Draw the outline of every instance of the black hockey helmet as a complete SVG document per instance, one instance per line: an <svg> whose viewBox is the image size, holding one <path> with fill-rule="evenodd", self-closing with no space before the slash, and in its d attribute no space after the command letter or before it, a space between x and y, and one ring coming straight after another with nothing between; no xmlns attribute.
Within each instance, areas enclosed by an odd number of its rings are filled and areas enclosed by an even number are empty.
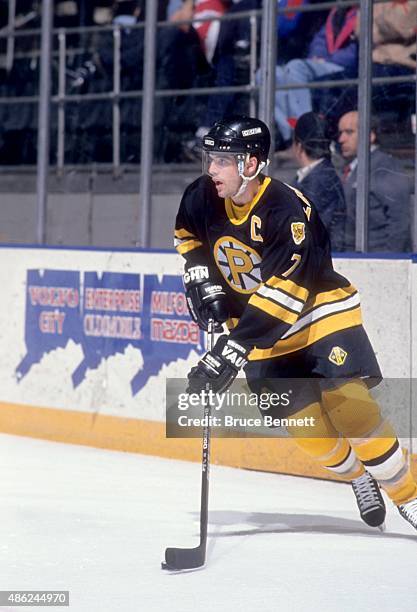
<svg viewBox="0 0 417 612"><path fill-rule="evenodd" d="M267 163L271 140L269 129L265 123L258 119L245 116L232 116L216 122L203 139L203 151L208 153L213 152L249 154L257 157L259 161Z"/></svg>

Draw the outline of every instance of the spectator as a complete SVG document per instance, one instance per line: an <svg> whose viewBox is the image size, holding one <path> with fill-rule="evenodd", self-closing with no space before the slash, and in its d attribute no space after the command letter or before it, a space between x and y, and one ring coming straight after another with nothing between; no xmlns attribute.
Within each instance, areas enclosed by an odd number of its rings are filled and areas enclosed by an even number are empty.
<svg viewBox="0 0 417 612"><path fill-rule="evenodd" d="M193 86L195 74L199 68L198 63L203 56L197 34L193 28L172 26L157 29L156 89L187 88ZM143 85L144 28L132 28L145 18L145 0L119 0L113 4L113 22L121 27L121 88L122 92L142 90ZM112 140L111 123L111 104L104 101L83 104L82 122L77 125L86 159L98 161L110 161ZM114 55L113 35L110 31L100 36L97 52L88 58L74 75L72 86L90 92L110 91L113 87ZM120 101L121 123L121 157L123 162L135 163L139 162L139 151L141 116L141 99L129 98ZM162 97L155 100L155 153L158 158L164 157L167 132L178 118L185 97ZM164 0L158 0L158 20L165 20L168 3ZM74 111L74 122L79 122L79 105Z"/></svg>
<svg viewBox="0 0 417 612"><path fill-rule="evenodd" d="M156 76L156 89L187 89L196 84L196 78L199 73L207 69L207 63L203 53L198 35L194 28L186 25L163 27L157 29ZM121 25L121 91L141 90L143 85L144 28L132 29L133 25L145 19L146 0L117 0L113 7L113 22ZM169 96L155 98L154 121L155 128L154 151L157 160L170 160L171 149L179 150L174 145L175 130L186 129L192 113L187 100L184 96ZM135 163L139 162L139 151L141 115L141 99L131 98L121 101L121 157L124 162ZM91 81L89 90L109 91L112 87L114 54L112 33L108 33L107 38L102 38L97 55L83 64L81 77ZM83 135L89 130L96 130L100 137L100 144L92 154L95 161L108 161L111 156L111 106L106 102L100 103L94 102L88 116L88 126L84 126ZM165 0L158 0L157 21L166 20L168 10L172 23L192 17L192 1L186 0L179 5Z"/></svg>
<svg viewBox="0 0 417 612"><path fill-rule="evenodd" d="M373 10L373 30L372 73L373 77L387 77L409 75L415 75L416 67L416 44L417 0L396 0L388 3L374 3ZM410 82L374 84L372 88L373 111L384 116L384 131L393 131L395 135L399 137L399 124L405 122L409 127L409 120L414 107L415 84ZM337 132L337 122L341 115L358 105L357 92L357 86L323 89L313 91L313 106L319 112L325 113L328 121L333 124ZM356 34L359 38L360 20L360 11L357 12Z"/></svg>
<svg viewBox="0 0 417 612"><path fill-rule="evenodd" d="M218 87L245 84L250 80L248 56L250 52L251 42L251 31L249 18L221 21L219 34L216 47L211 61L213 69L213 86ZM297 7L308 4L310 0L276 0L278 8L294 7L294 12L287 12L279 14L277 18L278 50L278 58L290 58L295 49L302 47L305 39L313 27L317 28L315 20L308 19L304 13L297 12ZM201 154L200 147L201 139L208 131L210 126L223 117L238 112L248 112L247 98L242 100L243 96L229 93L209 97L194 138L185 143L184 153L188 159L197 159ZM234 0L227 12L231 14L261 9L263 0ZM258 19L258 31L261 23ZM181 0L170 0L175 3Z"/></svg>
<svg viewBox="0 0 417 612"><path fill-rule="evenodd" d="M372 57L374 64L374 76L393 76L416 71L416 57L417 9L417 0L397 0L389 3L375 4L373 8L373 48ZM356 26L359 32L359 15Z"/></svg>
<svg viewBox="0 0 417 612"><path fill-rule="evenodd" d="M171 20L177 19L179 20L183 17L177 16L184 8L184 4L183 0L169 0L167 10L167 16L168 20L173 21ZM185 20L187 18L185 17L184 17ZM190 0L187 1L190 2Z"/></svg>
<svg viewBox="0 0 417 612"><path fill-rule="evenodd" d="M139 29L132 29L143 17L142 0L117 0L113 3L112 12L112 23L121 27L121 71L122 89L140 89L142 82L142 71L144 40L143 28ZM93 91L98 91L111 89L113 77L114 45L112 32L107 31L100 34L95 41L96 51L93 55L89 55L87 60L72 74L71 89L80 88L84 89L90 85ZM102 80L99 84L97 76Z"/></svg>
<svg viewBox="0 0 417 612"><path fill-rule="evenodd" d="M157 87L161 89L188 89L201 84L199 79L203 80L210 70L198 33L191 24L185 24L178 26L159 29L158 36ZM194 129L194 108L195 100L190 96L171 96L157 99L155 110L156 155L159 161L176 161L181 158L183 144L184 132L192 133ZM178 21L192 19L193 15L193 0L185 0L179 3L171 1L168 6L168 13L169 19L173 24Z"/></svg>
<svg viewBox="0 0 417 612"><path fill-rule="evenodd" d="M0 164L35 164L37 153L37 105L23 102L18 105L13 103L1 105L0 114ZM38 38L33 36L23 36L15 38L14 47L9 66L4 62L1 72L1 95L5 97L24 97L35 96L39 94L39 61L37 55L39 44ZM17 2L16 8L15 30L40 27L40 17L35 4L30 0Z"/></svg>
<svg viewBox="0 0 417 612"><path fill-rule="evenodd" d="M122 90L142 89L142 77L144 46L144 28L132 29L139 21L144 21L146 4L145 0L115 0L112 9L112 23L121 27L121 70ZM108 32L98 38L100 42L97 54L91 59L87 67L93 75L97 71L108 81L107 86L112 84L114 55L113 34ZM157 20L165 20L167 5L167 0L158 0ZM90 76L86 74L87 81Z"/></svg>
<svg viewBox="0 0 417 612"><path fill-rule="evenodd" d="M174 21L185 20L200 17L205 21L193 20L193 26L199 37L203 51L209 63L212 61L218 38L220 29L220 22L215 18L223 15L227 9L230 0L169 0L167 12L169 20ZM212 20L204 20L209 18L213 18Z"/></svg>
<svg viewBox="0 0 417 612"><path fill-rule="evenodd" d="M346 209L343 187L341 181L331 160L330 143L326 121L315 113L310 112L301 116L298 120L294 130L294 139L293 148L294 156L300 168L291 184L301 191L311 201L318 211L322 221L328 230L331 238L332 250L337 251L342 251L344 247L344 229Z"/></svg>
<svg viewBox="0 0 417 612"><path fill-rule="evenodd" d="M373 32L372 72L374 77L389 77L415 74L416 68L417 1L399 0L393 2L374 5ZM414 104L415 84L411 83L374 85L373 89L373 98L374 108L386 116L389 111L396 126L402 119L409 118Z"/></svg>
<svg viewBox="0 0 417 612"><path fill-rule="evenodd" d="M196 75L207 70L208 66L203 53L199 37L195 29L189 23L174 27L162 28L158 31L158 64L157 68L158 76L158 87L163 88L191 88L195 81ZM192 19L193 15L193 0L184 0L180 9L178 2L168 4L168 18L173 23L182 20Z"/></svg>
<svg viewBox="0 0 417 612"><path fill-rule="evenodd" d="M287 12L282 12L277 15L277 63L282 65L297 57L305 57L308 51L309 43L323 24L328 15L328 11L303 12L296 10L301 6L313 3L318 0L277 0L277 9L293 8L295 11Z"/></svg>
<svg viewBox="0 0 417 612"><path fill-rule="evenodd" d="M54 27L59 28L65 27L67 28L76 27L80 25L79 13L79 9L76 0L55 0L54 5Z"/></svg>
<svg viewBox="0 0 417 612"><path fill-rule="evenodd" d="M357 71L358 52L355 31L357 8L335 8L331 10L324 25L314 37L309 48L308 57L304 59L293 59L284 66L276 66L276 85L306 84L317 79L337 74L341 77L350 76ZM281 148L285 149L289 148L292 142L292 131L296 121L301 115L312 110L311 93L309 89L296 89L283 91L278 89L275 98L275 119L278 125L282 140Z"/></svg>
<svg viewBox="0 0 417 612"><path fill-rule="evenodd" d="M194 21L193 25L199 36L204 52L209 63L212 61L218 38L220 29L220 22L214 18L224 15L228 2L223 0L194 0L194 8L193 15L195 18L199 17L205 18L212 17L213 21Z"/></svg>
<svg viewBox="0 0 417 612"><path fill-rule="evenodd" d="M215 87L225 87L233 85L247 84L250 80L249 67L249 55L251 44L251 31L249 18L227 20L212 23L220 23L220 29L214 53L210 59L213 71L213 78L210 84ZM211 125L221 118L237 112L248 112L248 98L241 95L236 95L232 93L210 95L197 122L199 126L193 137L183 144L183 152L185 157L190 160L200 159L201 151L200 147L202 137L207 133ZM295 49L304 45L304 41L313 27L317 29L316 20L312 20L296 10L300 6L308 4L310 0L276 0L278 8L294 7L294 12L287 12L279 14L277 19L278 39L278 57L290 58ZM228 14L236 14L262 8L262 0L233 0L233 4L229 2ZM172 7L177 6L182 0L171 0ZM205 6L208 2L201 2L196 8ZM258 20L258 35L260 32L260 20Z"/></svg>
<svg viewBox="0 0 417 612"><path fill-rule="evenodd" d="M70 136L67 140L68 150L66 154L69 162L81 163L90 162L110 162L112 158L112 104L104 99L96 101L83 101L74 105L68 105L67 118ZM144 28L133 28L144 16L144 0L114 0L112 7L112 23L121 27L121 54L120 71L121 91L142 90L143 79ZM81 65L71 73L72 79L68 83L70 93L101 93L111 91L113 87L114 69L114 39L112 31L98 31L94 34L90 47L94 48L95 52L86 51ZM141 99L129 98L120 101L120 140L121 158L123 162L139 162L139 156ZM158 11L163 3L159 2Z"/></svg>
<svg viewBox="0 0 417 612"><path fill-rule="evenodd" d="M368 252L407 252L410 247L410 200L412 191L410 178L406 175L400 161L379 149L378 142L378 127L377 122L374 118L370 136L371 149L370 162L370 183L368 225ZM351 111L341 117L339 123L339 142L342 155L346 163L344 170L344 186L347 212L345 242L347 250L355 250L355 227L357 175L358 129L359 116L357 111Z"/></svg>
<svg viewBox="0 0 417 612"><path fill-rule="evenodd" d="M238 58L243 53L247 53L250 46L250 25L248 19L227 20L220 22L220 29L216 46L212 59L213 77L212 87L224 87L236 84ZM184 149L184 154L187 159L192 160L200 159L201 153L201 139L209 131L209 127L222 117L232 114L237 111L232 105L238 102L234 94L225 93L209 96L201 117L198 122L200 126L195 133L193 138L185 142ZM261 0L238 0L228 9L228 14L236 14L242 11L247 11L261 8Z"/></svg>

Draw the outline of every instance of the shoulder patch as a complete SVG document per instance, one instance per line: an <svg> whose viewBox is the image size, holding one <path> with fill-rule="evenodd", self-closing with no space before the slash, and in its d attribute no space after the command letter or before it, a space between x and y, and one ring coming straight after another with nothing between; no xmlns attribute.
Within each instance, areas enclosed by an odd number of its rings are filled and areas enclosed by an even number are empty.
<svg viewBox="0 0 417 612"><path fill-rule="evenodd" d="M328 357L329 361L338 366L342 366L345 362L348 355L348 353L342 348L338 346L334 346L331 351Z"/></svg>
<svg viewBox="0 0 417 612"><path fill-rule="evenodd" d="M291 224L291 231L294 243L299 246L305 239L305 223L301 222L294 222L292 223Z"/></svg>

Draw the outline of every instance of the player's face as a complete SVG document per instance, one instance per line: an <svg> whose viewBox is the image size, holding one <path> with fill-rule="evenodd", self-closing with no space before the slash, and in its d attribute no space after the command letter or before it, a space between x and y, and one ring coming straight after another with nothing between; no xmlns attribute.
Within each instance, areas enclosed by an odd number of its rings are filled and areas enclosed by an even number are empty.
<svg viewBox="0 0 417 612"><path fill-rule="evenodd" d="M219 197L223 198L232 197L239 190L242 180L239 176L236 159L234 155L219 153L207 153L205 165L206 167L206 171L214 182Z"/></svg>
<svg viewBox="0 0 417 612"><path fill-rule="evenodd" d="M357 156L358 142L358 112L349 112L340 119L338 129L339 129L338 136L338 141L340 145L342 156L348 160L353 159Z"/></svg>

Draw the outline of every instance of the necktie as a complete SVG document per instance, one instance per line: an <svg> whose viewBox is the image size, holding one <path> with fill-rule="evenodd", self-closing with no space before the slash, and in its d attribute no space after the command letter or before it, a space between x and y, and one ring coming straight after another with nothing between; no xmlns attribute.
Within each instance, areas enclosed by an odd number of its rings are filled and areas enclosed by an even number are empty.
<svg viewBox="0 0 417 612"><path fill-rule="evenodd" d="M350 175L351 171L351 164L347 164L343 169L343 182L346 182L348 179Z"/></svg>

